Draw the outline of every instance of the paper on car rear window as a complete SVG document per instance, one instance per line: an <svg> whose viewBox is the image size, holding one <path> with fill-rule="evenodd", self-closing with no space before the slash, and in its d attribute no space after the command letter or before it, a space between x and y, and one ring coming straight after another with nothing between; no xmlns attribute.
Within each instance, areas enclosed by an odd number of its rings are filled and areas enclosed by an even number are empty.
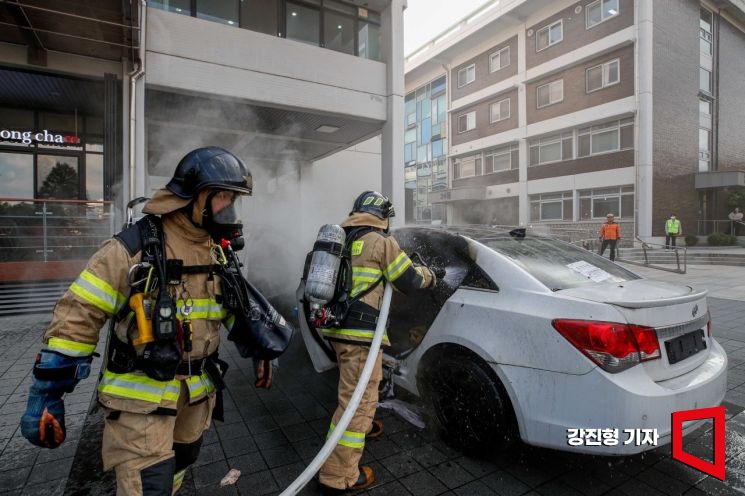
<svg viewBox="0 0 745 496"><path fill-rule="evenodd" d="M565 265L569 268L581 274L594 282L601 282L609 280L615 282L622 282L623 279L613 276L604 270L592 264L585 261L579 261Z"/></svg>

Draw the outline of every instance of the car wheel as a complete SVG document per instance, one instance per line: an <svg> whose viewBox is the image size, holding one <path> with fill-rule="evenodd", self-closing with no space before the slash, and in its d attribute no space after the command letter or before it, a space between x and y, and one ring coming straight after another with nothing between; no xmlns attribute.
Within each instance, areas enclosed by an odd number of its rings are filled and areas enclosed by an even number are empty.
<svg viewBox="0 0 745 496"><path fill-rule="evenodd" d="M426 361L419 379L420 388L434 420L446 441L453 446L465 452L478 453L505 449L513 443L516 437L516 421L506 391L493 372L478 356L470 353L440 354L433 360Z"/></svg>

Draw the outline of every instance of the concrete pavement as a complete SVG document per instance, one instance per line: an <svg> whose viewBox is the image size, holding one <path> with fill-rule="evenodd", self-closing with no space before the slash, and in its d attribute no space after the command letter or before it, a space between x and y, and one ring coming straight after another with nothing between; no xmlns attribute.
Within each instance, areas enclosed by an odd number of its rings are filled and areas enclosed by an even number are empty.
<svg viewBox="0 0 745 496"><path fill-rule="evenodd" d="M390 496L401 495L585 495L740 494L745 491L745 294L740 286L745 279L745 270L705 265L684 275L636 267L630 268L641 275L681 284L691 284L711 290L710 308L714 323L714 334L729 354L728 391L724 402L727 409L727 481L720 482L671 459L668 445L635 457L611 458L579 455L519 445L507 453L487 459L471 458L449 447L430 429L419 430L386 410L378 410L387 427L382 438L368 442L364 462L374 466L379 481L365 494ZM293 480L321 448L335 404L336 371L320 374L314 373L299 338L282 359L282 368L272 391L255 390L251 362L238 357L229 342L221 348L221 357L230 363L225 409L226 422L214 424L206 434L199 460L189 470L181 494L237 494L246 495L277 494ZM101 412L87 414L92 403L96 372L66 398L68 441L55 451L35 448L21 437L18 422L26 402L31 366L50 315L35 315L0 319L0 479L0 495L61 495L114 494L113 474L101 472L100 458ZM686 451L707 458L712 451L711 426L706 426L685 438ZM236 485L220 489L219 480L232 468L239 468L243 474ZM314 481L302 493L319 494Z"/></svg>

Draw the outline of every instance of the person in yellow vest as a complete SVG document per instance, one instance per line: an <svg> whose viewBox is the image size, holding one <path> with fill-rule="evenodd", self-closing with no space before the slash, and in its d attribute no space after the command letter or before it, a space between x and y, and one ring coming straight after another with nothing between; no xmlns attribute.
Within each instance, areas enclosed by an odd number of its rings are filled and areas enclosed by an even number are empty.
<svg viewBox="0 0 745 496"><path fill-rule="evenodd" d="M72 392L77 383L88 376L100 331L108 319L112 319L107 361L98 386L98 401L105 413L102 452L104 470L116 470L117 495L169 495L180 487L186 468L198 458L203 434L213 418L219 419L221 379L227 364L217 357L221 325L245 333L246 324L242 317L228 312L222 304L221 277L213 273L215 244L240 226L240 198L253 192L252 174L240 158L217 146L193 150L181 160L171 181L146 204L142 211L150 214L104 243L57 304L34 368L27 408L21 419L21 432L32 444L54 449L65 440L64 393ZM132 275L159 264L157 288L162 292L154 303L148 300L154 310L146 314L137 297L150 292L132 293ZM159 253L146 268L142 259L156 249ZM260 362L262 373L271 378L271 363ZM152 336L142 342L148 328ZM155 278L150 271L145 284Z"/></svg>
<svg viewBox="0 0 745 496"><path fill-rule="evenodd" d="M615 259L617 243L621 238L620 233L620 225L614 222L614 213L608 213L606 217L606 223L602 224L599 233L599 238L601 241L601 246L599 254L603 256L606 247L610 246L610 260L614 261Z"/></svg>
<svg viewBox="0 0 745 496"><path fill-rule="evenodd" d="M665 228L665 234L666 238L665 247L666 249L670 249L676 247L676 238L682 235L682 226L680 220L676 218L675 214L671 214L670 218L666 221Z"/></svg>

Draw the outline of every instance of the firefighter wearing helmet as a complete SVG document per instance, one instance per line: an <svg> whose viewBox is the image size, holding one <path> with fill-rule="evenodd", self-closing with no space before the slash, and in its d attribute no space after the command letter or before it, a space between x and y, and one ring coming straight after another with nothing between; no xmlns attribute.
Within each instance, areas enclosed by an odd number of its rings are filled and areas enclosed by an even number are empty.
<svg viewBox="0 0 745 496"><path fill-rule="evenodd" d="M340 377L338 387L338 404L332 419L329 432L333 431L351 398L368 355L378 318L385 284L390 284L403 293L414 290L434 288L438 279L435 274L444 275L442 270L414 265L389 232L389 219L395 215L393 206L387 197L375 191L365 191L355 201L351 212L341 225L351 246L352 274L351 306L340 326L320 329L331 343L336 354ZM378 389L382 376L382 351L378 354L376 365L356 413L331 455L321 469L319 475L319 482L328 493L365 489L375 481L372 467L359 465L366 439L378 437L383 431L383 422L374 419L378 398ZM386 334L383 338L383 346L391 346Z"/></svg>
<svg viewBox="0 0 745 496"><path fill-rule="evenodd" d="M171 181L142 208L149 215L104 243L57 304L34 369L28 405L21 422L22 433L32 444L55 449L65 439L64 393L71 392L77 383L88 375L101 328L112 319L107 361L98 386L98 400L105 413L102 454L104 469L116 471L118 495L165 495L178 490L187 467L197 459L203 435L213 418L221 421L220 390L227 365L217 357L220 324L233 330L247 323L226 310L221 303L220 277L214 273L218 243L240 234L240 197L252 194L252 177L243 160L222 148L208 147L191 151L181 160ZM261 363L265 385L271 372L271 362Z"/></svg>

